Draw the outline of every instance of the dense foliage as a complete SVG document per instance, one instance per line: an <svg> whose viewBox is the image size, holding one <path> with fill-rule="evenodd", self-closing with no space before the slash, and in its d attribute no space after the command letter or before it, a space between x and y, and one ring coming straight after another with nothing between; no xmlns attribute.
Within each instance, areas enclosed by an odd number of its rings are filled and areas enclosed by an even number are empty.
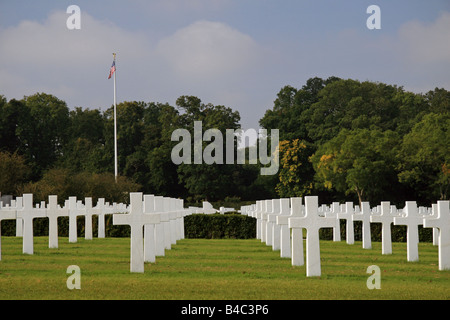
<svg viewBox="0 0 450 320"><path fill-rule="evenodd" d="M322 203L329 203L345 199L357 201L370 201L373 206L384 200L402 206L406 200L417 200L419 204L426 205L449 197L450 175L450 92L438 88L425 94L417 94L405 91L402 87L365 81L345 80L332 77L326 80L312 77L300 90L288 85L281 89L272 109L268 110L260 121L262 128L280 128L280 162L279 181L276 188L280 196L302 196L310 194L319 194Z"/></svg>
<svg viewBox="0 0 450 320"><path fill-rule="evenodd" d="M207 129L218 128L225 138L227 129L239 129L240 114L226 106L206 104L195 96L182 96L177 99L175 107L166 103L126 101L117 105L119 176L118 182L114 183L113 107L104 111L79 107L70 110L65 102L50 94L38 93L19 100L0 97L0 193L18 195L25 192L33 192L38 200L43 200L52 192L64 198L70 195L97 197L104 194L108 201L122 201L126 192L135 191L184 198L190 204L201 200L218 201L230 197L250 200L318 194L322 203L337 201L370 201L373 206L383 199L401 205L406 200L417 200L419 204L429 205L439 199L448 199L450 180L450 92L444 89L437 89L424 94L411 93L395 85L331 77L325 80L317 77L309 79L300 90L286 85L279 92L273 106L260 120L261 127L268 129L279 129L280 143L277 150L280 162L278 174L273 176L260 176L260 164L200 164L173 164L170 153L178 141L171 141L172 132L179 128L185 129L194 137L194 121L202 120L203 134ZM202 148L207 147L209 142L203 141ZM233 145L236 155L237 141Z"/></svg>

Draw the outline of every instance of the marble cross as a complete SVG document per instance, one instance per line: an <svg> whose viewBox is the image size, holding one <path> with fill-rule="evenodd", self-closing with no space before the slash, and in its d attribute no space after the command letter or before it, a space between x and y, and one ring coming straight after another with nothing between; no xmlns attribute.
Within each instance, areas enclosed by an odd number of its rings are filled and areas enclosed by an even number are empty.
<svg viewBox="0 0 450 320"><path fill-rule="evenodd" d="M171 221L170 208L170 199L166 197L163 197L163 212L161 215L161 221L163 222L164 230L164 239L165 249L167 250L171 250L171 243L172 245L171 236L171 231L172 233L170 219Z"/></svg>
<svg viewBox="0 0 450 320"><path fill-rule="evenodd" d="M381 210L381 214L372 214L370 218L370 223L382 223L382 254L392 254L391 226L394 220L394 216L390 212L390 202L381 202L380 208Z"/></svg>
<svg viewBox="0 0 450 320"><path fill-rule="evenodd" d="M340 206L339 202L333 202L331 206L331 214L336 217L336 220L335 225L333 229L333 241L337 242L341 241L340 223L340 219L337 218L340 212Z"/></svg>
<svg viewBox="0 0 450 320"><path fill-rule="evenodd" d="M370 222L371 210L369 202L362 202L361 205L361 212L359 213L355 213L353 216L353 220L356 221L362 221L362 248L365 249L370 249L372 248L371 243L371 231Z"/></svg>
<svg viewBox="0 0 450 320"><path fill-rule="evenodd" d="M256 219L256 238L261 240L261 216L262 206L262 202L263 201L260 200L256 201L256 210L254 214L254 216Z"/></svg>
<svg viewBox="0 0 450 320"><path fill-rule="evenodd" d="M15 220L16 218L16 209L14 208L2 208L1 203L0 201L0 262L1 260L1 221L4 220Z"/></svg>
<svg viewBox="0 0 450 320"><path fill-rule="evenodd" d="M342 211L338 213L338 219L345 219L346 221L346 240L347 244L351 245L354 244L354 235L353 214L354 216L353 204L352 202L346 202L345 205L345 211Z"/></svg>
<svg viewBox="0 0 450 320"><path fill-rule="evenodd" d="M170 236L171 245L176 243L176 242L179 238L178 234L179 230L178 223L178 218L179 218L177 209L176 204L173 198L168 198L169 218L170 227L171 231Z"/></svg>
<svg viewBox="0 0 450 320"><path fill-rule="evenodd" d="M33 207L33 194L23 194L23 208L17 211L17 217L23 219L23 254L34 254L33 233L33 218L42 218L46 217L46 208L38 209Z"/></svg>
<svg viewBox="0 0 450 320"><path fill-rule="evenodd" d="M273 205L272 200L265 200L266 204L265 220L266 222L266 241L265 241L267 246L271 246L272 244L272 233L273 229L272 228L272 224L269 220L269 214L273 213L272 212Z"/></svg>
<svg viewBox="0 0 450 320"><path fill-rule="evenodd" d="M290 205L289 207L290 199L288 198L281 198L280 201L280 215L277 216L277 221L275 222L279 225L280 229L280 258L291 258L291 249L290 230L288 226L288 222L290 211Z"/></svg>
<svg viewBox="0 0 450 320"><path fill-rule="evenodd" d="M155 256L165 256L165 241L164 243L165 235L165 229L163 223L168 221L168 215L164 211L164 200L162 196L154 196L154 211L160 215L160 223L155 225Z"/></svg>
<svg viewBox="0 0 450 320"><path fill-rule="evenodd" d="M318 212L318 196L307 196L305 199L305 217L294 217L289 219L289 226L292 228L304 228L307 230L306 245L306 277L320 276L321 274L320 252L319 229L324 228L332 228L335 224L335 219L331 217L319 217Z"/></svg>
<svg viewBox="0 0 450 320"><path fill-rule="evenodd" d="M423 224L425 228L439 228L438 244L439 270L450 270L450 208L449 210L450 201L437 201L437 218L423 218Z"/></svg>
<svg viewBox="0 0 450 320"><path fill-rule="evenodd" d="M47 206L47 216L49 219L49 248L58 248L58 217L69 216L69 209L60 208L58 205L57 195L50 195L49 200Z"/></svg>
<svg viewBox="0 0 450 320"><path fill-rule="evenodd" d="M302 217L304 216L302 209L302 197L292 197L291 200L291 212L290 216L288 220L288 225L289 229L292 229L291 256L291 264L294 266L300 266L304 265L303 244L303 226L291 225L291 219Z"/></svg>
<svg viewBox="0 0 450 320"><path fill-rule="evenodd" d="M272 202L272 213L268 215L268 220L271 224L272 232L272 249L275 250L280 250L280 232L281 234L280 226L276 223L276 219L277 217L280 213L280 203L281 199L273 199Z"/></svg>
<svg viewBox="0 0 450 320"><path fill-rule="evenodd" d="M98 209L98 238L105 238L105 215L106 211L105 204L105 199L103 198L99 198L97 202L97 204L95 208Z"/></svg>
<svg viewBox="0 0 450 320"><path fill-rule="evenodd" d="M439 233L439 229L437 228L433 228L433 246L438 246ZM432 204L431 214L429 217L437 218L437 203L434 204Z"/></svg>
<svg viewBox="0 0 450 320"><path fill-rule="evenodd" d="M261 211L260 215L261 225L261 242L266 242L266 228L267 220L266 205L267 201L266 200L262 200L261 203Z"/></svg>
<svg viewBox="0 0 450 320"><path fill-rule="evenodd" d="M418 261L419 259L418 245L419 241L418 225L423 225L423 217L419 215L417 205L415 201L406 201L404 210L403 208L404 216L402 217L394 217L394 225L407 225L407 261Z"/></svg>
<svg viewBox="0 0 450 320"><path fill-rule="evenodd" d="M144 259L143 236L143 226L146 224L156 224L159 219L158 215L144 214L142 194L141 192L130 193L130 206L129 213L125 214L113 214L113 225L129 225L131 228L130 261L130 272L139 273L144 273Z"/></svg>
<svg viewBox="0 0 450 320"><path fill-rule="evenodd" d="M22 237L23 235L23 221L21 218L17 218L16 221L16 237ZM16 210L20 210L23 209L23 197L17 197L16 199L15 206Z"/></svg>
<svg viewBox="0 0 450 320"><path fill-rule="evenodd" d="M93 238L93 232L92 219L93 215L98 215L102 214L103 210L102 208L93 207L92 197L86 197L85 200L85 239L88 240L92 240Z"/></svg>
<svg viewBox="0 0 450 320"><path fill-rule="evenodd" d="M144 261L152 263L156 261L156 246L155 231L156 225L160 223L160 213L155 212L155 199L154 195L144 195L144 214L150 215L154 215L155 217L154 223L144 224Z"/></svg>
<svg viewBox="0 0 450 320"><path fill-rule="evenodd" d="M77 201L77 197L69 197L68 203L69 213L69 242L72 243L76 243L77 241L77 216L80 216L85 215L86 210L80 206L80 205Z"/></svg>
<svg viewBox="0 0 450 320"><path fill-rule="evenodd" d="M184 216L186 215L186 211L184 208L184 200L182 199L177 199L177 202L178 208L180 211L180 217L179 222L180 234L179 232L180 239L184 239L185 238L184 223Z"/></svg>

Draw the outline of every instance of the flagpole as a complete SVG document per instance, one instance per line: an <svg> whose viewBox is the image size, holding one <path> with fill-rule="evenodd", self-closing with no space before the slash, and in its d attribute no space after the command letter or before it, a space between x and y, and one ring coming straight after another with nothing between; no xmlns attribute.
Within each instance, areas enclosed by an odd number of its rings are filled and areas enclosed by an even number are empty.
<svg viewBox="0 0 450 320"><path fill-rule="evenodd" d="M116 104L116 80L117 66L114 72L114 143L115 163L115 180L117 183L118 171L118 161L117 142L117 123ZM115 63L116 56L115 52L114 54L113 52L114 61Z"/></svg>

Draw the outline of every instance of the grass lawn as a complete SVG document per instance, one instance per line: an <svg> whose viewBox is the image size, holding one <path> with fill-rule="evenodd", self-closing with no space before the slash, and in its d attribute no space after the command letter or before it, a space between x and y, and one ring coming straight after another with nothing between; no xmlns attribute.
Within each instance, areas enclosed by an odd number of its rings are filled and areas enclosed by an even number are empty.
<svg viewBox="0 0 450 320"><path fill-rule="evenodd" d="M130 238L111 238L90 240L78 239L78 243L70 244L67 238L59 238L59 249L48 249L48 237L34 237L34 255L22 255L22 238L2 237L2 259L0 263L0 299L162 299L166 300L181 299L249 300L308 299L450 299L450 271L438 271L438 249L429 243L419 243L419 262L406 262L406 243L393 243L393 255L382 256L380 243L373 243L373 250L363 250L359 241L352 245L342 242L321 241L322 277L306 278L305 266L292 268L290 259L280 259L279 253L257 240L218 240L186 239L178 241L163 257L157 257L156 264L145 264L145 274L133 274L129 272ZM81 270L81 290L69 290L65 283L69 276L66 272L68 265L78 265ZM366 272L369 265L378 265L381 270L381 290L369 290L365 284L369 276Z"/></svg>

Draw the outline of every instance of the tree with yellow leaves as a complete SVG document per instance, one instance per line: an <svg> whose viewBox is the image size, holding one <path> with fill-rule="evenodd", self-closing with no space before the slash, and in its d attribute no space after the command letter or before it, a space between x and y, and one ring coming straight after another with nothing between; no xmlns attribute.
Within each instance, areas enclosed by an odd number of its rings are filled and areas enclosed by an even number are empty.
<svg viewBox="0 0 450 320"><path fill-rule="evenodd" d="M280 197L285 197L304 196L310 194L313 186L311 182L314 172L311 164L308 159L311 154L311 148L307 146L306 142L299 139L289 141L285 140L280 142L278 151L280 160L279 181L276 187L276 191Z"/></svg>

